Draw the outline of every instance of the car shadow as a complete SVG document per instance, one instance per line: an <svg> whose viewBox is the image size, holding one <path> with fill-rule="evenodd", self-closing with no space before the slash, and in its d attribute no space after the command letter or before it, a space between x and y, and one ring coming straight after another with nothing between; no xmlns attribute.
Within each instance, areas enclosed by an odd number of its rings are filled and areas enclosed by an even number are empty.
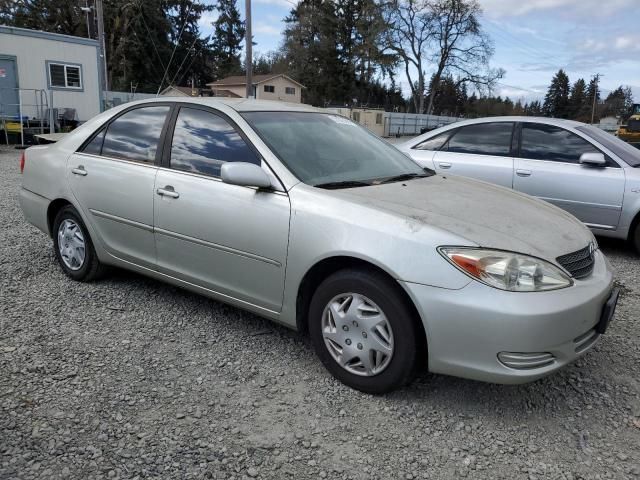
<svg viewBox="0 0 640 480"><path fill-rule="evenodd" d="M493 384L421 371L410 385L385 395L375 396L353 391L332 378L316 357L308 335L300 333L246 311L136 273L115 269L103 281L120 284L133 282L143 287L153 290L163 298L171 298L190 307L204 306L224 315L234 317L225 327L234 329L233 336L248 338L246 348L252 348L254 343L268 340L257 340L263 336L272 337L274 342L283 342L288 346L282 348L282 353L292 357L283 359L283 364L291 365L302 360L303 368L311 368L310 375L324 375L333 386L343 390L343 394L353 394L368 398L374 398L386 405L402 406L410 411L421 411L426 412L430 409L445 409L449 412L464 416L469 413L491 421L500 422L507 415L512 420L533 417L571 417L578 411L591 407L593 414L607 415L606 405L598 388L599 384L607 380L598 377L606 368L596 371L590 368L592 364L598 364L598 346L576 362L547 377L527 384L515 385ZM197 327L207 329L210 325L206 317L198 316L187 321L202 323Z"/></svg>

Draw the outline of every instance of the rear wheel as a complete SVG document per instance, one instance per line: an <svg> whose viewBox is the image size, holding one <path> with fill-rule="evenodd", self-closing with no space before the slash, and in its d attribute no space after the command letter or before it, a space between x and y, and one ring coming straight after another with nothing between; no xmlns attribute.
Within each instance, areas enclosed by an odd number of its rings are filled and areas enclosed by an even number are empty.
<svg viewBox="0 0 640 480"><path fill-rule="evenodd" d="M99 261L96 254L88 231L74 207L69 205L62 208L56 215L53 226L54 249L56 257L63 271L71 278L78 281L90 281L99 277L103 272L104 268Z"/></svg>
<svg viewBox="0 0 640 480"><path fill-rule="evenodd" d="M408 305L397 284L383 275L373 271L359 270L343 270L333 274L321 283L312 299L309 312L310 335L317 354L327 369L339 380L349 386L364 392L377 394L388 392L409 383L415 374L422 336L412 310Z"/></svg>

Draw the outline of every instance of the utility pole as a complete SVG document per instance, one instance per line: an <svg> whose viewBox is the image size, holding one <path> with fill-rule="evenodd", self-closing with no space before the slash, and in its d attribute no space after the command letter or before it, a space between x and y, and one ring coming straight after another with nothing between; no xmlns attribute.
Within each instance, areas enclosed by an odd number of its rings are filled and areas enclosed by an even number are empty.
<svg viewBox="0 0 640 480"><path fill-rule="evenodd" d="M97 23L98 35L98 39L102 64L103 72L103 90L108 90L109 86L108 87L107 64L105 42L104 22L103 13L103 0L95 0Z"/></svg>
<svg viewBox="0 0 640 480"><path fill-rule="evenodd" d="M254 95L252 81L252 44L251 21L251 0L245 0L246 14L245 36L246 46L246 98L252 98Z"/></svg>
<svg viewBox="0 0 640 480"><path fill-rule="evenodd" d="M592 109L591 124L594 124L595 117L596 103L598 90L598 86L599 80L602 75L598 73L593 76L594 83L593 100Z"/></svg>
<svg viewBox="0 0 640 480"><path fill-rule="evenodd" d="M86 18L87 38L91 38L90 17L91 8L88 4L88 0L85 0L85 6L80 8L85 14Z"/></svg>

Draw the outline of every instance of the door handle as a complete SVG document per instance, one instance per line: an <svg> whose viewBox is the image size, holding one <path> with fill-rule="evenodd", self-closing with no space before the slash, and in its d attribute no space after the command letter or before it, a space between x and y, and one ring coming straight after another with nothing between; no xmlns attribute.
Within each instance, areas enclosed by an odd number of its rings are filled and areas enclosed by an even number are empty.
<svg viewBox="0 0 640 480"><path fill-rule="evenodd" d="M85 169L83 165L79 165L78 167L74 168L71 170L73 174L82 176L86 176L88 172Z"/></svg>
<svg viewBox="0 0 640 480"><path fill-rule="evenodd" d="M521 177L527 177L531 176L532 172L531 170L517 169L516 170L516 174Z"/></svg>
<svg viewBox="0 0 640 480"><path fill-rule="evenodd" d="M439 167L443 169L447 169L451 168L452 164L447 162L439 162Z"/></svg>
<svg viewBox="0 0 640 480"><path fill-rule="evenodd" d="M179 198L180 194L176 192L172 186L167 185L163 188L158 188L156 191L157 194L161 196L166 196L172 198Z"/></svg>

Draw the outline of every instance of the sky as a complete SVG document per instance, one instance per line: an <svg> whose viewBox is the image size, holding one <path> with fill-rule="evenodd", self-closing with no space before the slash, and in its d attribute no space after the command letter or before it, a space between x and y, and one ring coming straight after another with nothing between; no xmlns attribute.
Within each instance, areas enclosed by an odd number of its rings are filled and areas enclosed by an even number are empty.
<svg viewBox="0 0 640 480"><path fill-rule="evenodd" d="M543 98L552 77L561 67L566 71L572 83L579 78L590 79L596 72L602 75L600 86L603 96L620 85L632 86L636 103L640 101L640 0L479 0L483 10L481 24L494 43L495 52L490 66L505 69L506 74L495 87L494 94L527 101ZM252 0L254 53L265 53L278 48L284 26L283 18L288 14L294 4L293 0ZM212 14L201 20L201 29L207 34L211 32L210 24L216 17ZM409 85L405 76L399 72L398 81L405 94L409 94ZM238 6L244 18L244 0L238 0Z"/></svg>

